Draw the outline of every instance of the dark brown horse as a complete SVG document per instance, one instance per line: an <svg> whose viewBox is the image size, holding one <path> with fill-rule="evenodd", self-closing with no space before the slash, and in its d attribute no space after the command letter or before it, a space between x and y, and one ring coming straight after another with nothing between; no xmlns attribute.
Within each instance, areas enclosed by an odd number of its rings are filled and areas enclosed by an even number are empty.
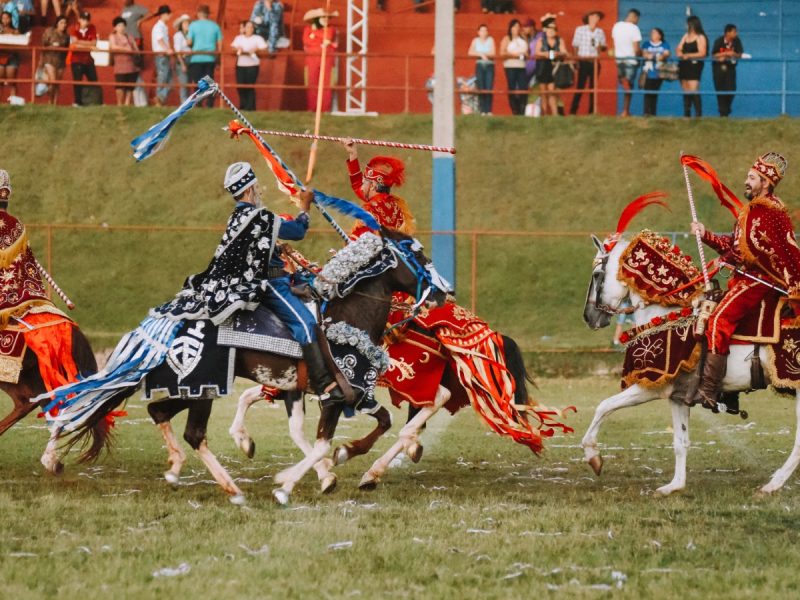
<svg viewBox="0 0 800 600"><path fill-rule="evenodd" d="M383 230L383 248L391 250L396 258L396 264L379 275L361 280L345 298L332 298L328 303L324 317L334 323L342 322L365 331L373 344L380 346L391 303L391 297L394 292L405 292L413 296L428 291L430 299L440 303L444 301L445 293L432 285L429 271L433 266L419 249L409 250L409 245L400 244L412 239L396 232ZM211 413L212 397L197 399L172 398L148 404L148 411L161 430L167 445L171 467L164 476L171 483L176 483L185 457L171 428L170 421L178 412L189 409L184 438L196 451L218 483L231 497L231 502L244 503L244 494L208 448L206 438L207 424ZM292 391L297 389L298 361L269 353L239 350L236 358L235 375L282 390ZM275 479L282 486L273 492L276 502L286 504L294 486L305 473L329 452L330 444L343 408L341 404L322 406L317 432L317 439L311 453L294 466L279 473ZM95 424L133 393L135 389L125 389L104 402L86 423L75 430L73 442L88 434L87 428ZM100 449L95 444L83 455L87 460L97 458ZM362 268L368 269L381 255L376 255L371 262ZM363 242L364 236L347 248Z"/></svg>
<svg viewBox="0 0 800 600"><path fill-rule="evenodd" d="M30 402L30 399L46 391L40 372L38 358L29 347L25 353L19 379L16 384L0 382L0 389L9 395L14 405L12 410L0 423L0 435L4 434L7 430L34 410L40 408L44 403ZM86 376L97 372L97 364L89 342L76 324L71 328L72 332L71 346L73 359L80 376ZM57 474L63 470L63 466L57 454L58 431L54 431L41 458L41 462L50 473ZM90 446L98 450L109 440L108 422L104 418L95 423L88 432Z"/></svg>

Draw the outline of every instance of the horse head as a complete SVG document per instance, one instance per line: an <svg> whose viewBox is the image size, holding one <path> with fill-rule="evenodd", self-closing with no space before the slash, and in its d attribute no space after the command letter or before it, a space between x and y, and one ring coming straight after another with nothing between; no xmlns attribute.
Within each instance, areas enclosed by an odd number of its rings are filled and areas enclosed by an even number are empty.
<svg viewBox="0 0 800 600"><path fill-rule="evenodd" d="M424 247L417 239L393 230L382 228L381 233L382 237L399 260L406 268L393 270L393 281L397 291L403 291L414 297L417 304L425 303L431 305L442 306L448 293L453 293L452 286L438 272L433 263L423 252Z"/></svg>
<svg viewBox="0 0 800 600"><path fill-rule="evenodd" d="M622 241L618 240L615 234L602 241L592 234L592 240L597 249L593 262L593 268L586 299L583 315L584 321L591 329L595 330L608 326L612 317L629 296L629 288L617 279L620 256L628 244L627 240Z"/></svg>
<svg viewBox="0 0 800 600"><path fill-rule="evenodd" d="M629 289L618 280L619 260L622 253L628 245L628 241L621 241L623 233L634 216L647 206L654 204L669 208L663 200L667 195L662 192L651 192L635 199L624 208L618 221L616 231L601 242L595 235L590 236L597 250L593 263L592 276L587 294L583 315L584 322L593 330L608 326L612 316L619 313L620 306L629 296Z"/></svg>

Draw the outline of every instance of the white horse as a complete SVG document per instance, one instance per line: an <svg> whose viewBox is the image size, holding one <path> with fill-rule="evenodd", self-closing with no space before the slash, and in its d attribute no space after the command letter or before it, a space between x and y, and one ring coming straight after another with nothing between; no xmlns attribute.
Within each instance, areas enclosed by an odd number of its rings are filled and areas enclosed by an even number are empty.
<svg viewBox="0 0 800 600"><path fill-rule="evenodd" d="M584 320L591 329L598 329L609 325L611 317L622 312L620 307L625 299L629 299L634 309L632 314L637 326L645 324L655 317L664 315L680 307L648 304L634 291L619 281L617 276L621 255L630 242L621 240L615 244L615 237L609 237L603 242L592 236L597 252L593 264L593 271L583 315ZM673 388L672 383L659 387L646 387L636 384L604 400L598 405L591 423L581 443L586 461L597 475L601 473L603 460L597 447L597 438L600 426L605 418L618 409L639 405L653 400L669 398ZM656 490L657 494L666 495L686 488L686 461L689 444L689 420L690 408L681 402L673 402L671 404L673 423L675 470L672 481ZM750 360L754 351L754 345L732 345L727 364L727 372L721 387L723 392L747 391L751 387ZM759 489L761 494L768 494L776 491L784 485L800 463L800 390L796 394L796 416L798 423L794 446L784 465L775 472L769 482ZM759 356L763 364L767 364L766 346L760 346ZM769 374L765 372L765 378L769 384Z"/></svg>

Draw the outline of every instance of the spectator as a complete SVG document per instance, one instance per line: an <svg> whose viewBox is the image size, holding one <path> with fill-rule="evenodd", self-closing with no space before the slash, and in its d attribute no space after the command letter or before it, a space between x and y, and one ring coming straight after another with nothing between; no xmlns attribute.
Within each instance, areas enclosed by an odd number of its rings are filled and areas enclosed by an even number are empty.
<svg viewBox="0 0 800 600"><path fill-rule="evenodd" d="M18 35L20 32L20 15L16 0L9 0L2 4L2 12L8 12L10 20L9 25Z"/></svg>
<svg viewBox="0 0 800 600"><path fill-rule="evenodd" d="M267 41L268 47L270 53L275 53L278 40L284 35L284 5L278 0L256 0L251 13L250 19L256 26L255 33Z"/></svg>
<svg viewBox="0 0 800 600"><path fill-rule="evenodd" d="M41 64L47 80L51 82L48 86L48 100L51 105L57 104L59 86L56 82L62 79L66 63L66 50L69 46L69 36L67 32L67 16L60 16L56 18L55 26L47 29L43 35L42 46L53 49L43 51L41 58ZM61 52L55 49L64 49Z"/></svg>
<svg viewBox="0 0 800 600"><path fill-rule="evenodd" d="M0 80L12 80L16 78L19 65L19 56L17 52L0 51ZM7 11L3 11L0 15L0 34L14 35L19 34L18 30L12 26L12 17L11 13ZM15 82L9 83L10 92L9 96L16 96L17 87Z"/></svg>
<svg viewBox="0 0 800 600"><path fill-rule="evenodd" d="M222 38L222 32L217 24L209 19L210 11L208 5L199 5L197 11L197 19L190 24L188 32L188 41L192 49L189 65L189 75L192 82L196 83L205 76L214 77L214 71L218 55L221 50ZM204 101L207 107L212 107L214 99L213 94Z"/></svg>
<svg viewBox="0 0 800 600"><path fill-rule="evenodd" d="M131 106L133 98L133 85L137 80L139 73L139 68L136 64L134 58L139 49L133 36L126 33L126 20L120 16L115 18L112 23L113 30L109 37L109 47L112 54L114 78L119 85L115 87L117 106Z"/></svg>
<svg viewBox="0 0 800 600"><path fill-rule="evenodd" d="M25 34L32 28L35 16L35 10L32 0L11 0L16 4L16 8L19 16L19 20L18 29L20 33Z"/></svg>
<svg viewBox="0 0 800 600"><path fill-rule="evenodd" d="M734 97L733 93L736 89L736 68L737 60L743 55L743 46L739 38L736 26L732 24L727 24L724 30L724 34L715 41L712 48L712 54L714 61L712 68L715 90L724 93L716 95L720 117L728 117L731 112Z"/></svg>
<svg viewBox="0 0 800 600"><path fill-rule="evenodd" d="M70 32L71 49L67 62L70 63L73 79L76 83L74 87L74 101L73 106L83 106L86 102L84 95L90 86L85 86L78 83L85 78L90 82L97 82L96 68L90 51L96 49L97 34L95 26L90 23L91 18L90 13L84 11L79 15L78 24L74 26Z"/></svg>
<svg viewBox="0 0 800 600"><path fill-rule="evenodd" d="M476 86L478 90L490 92L480 94L478 99L479 111L481 115L492 115L493 97L491 93L493 89L495 72L494 61L496 53L495 41L489 34L488 26L482 23L478 29L478 35L472 41L468 52L469 56L477 57L475 74L476 80Z"/></svg>
<svg viewBox="0 0 800 600"><path fill-rule="evenodd" d="M323 74L323 83L322 110L326 112L331 111L332 101L332 92L330 87L331 75L335 60L334 54L338 45L338 33L332 25L326 26L330 17L338 16L337 12L328 13L322 8L308 10L302 19L307 23L303 32L303 46L305 54L305 64L307 72L307 110L316 111L318 90L320 83L320 74ZM322 67L322 47L327 47L324 69Z"/></svg>
<svg viewBox="0 0 800 600"><path fill-rule="evenodd" d="M259 54L269 50L265 40L259 35L255 34L255 24L251 21L246 21L243 35L236 36L231 46L237 52L236 73L236 80L238 84L253 85L257 82L260 61ZM237 88L241 110L256 110L256 90L252 88Z"/></svg>
<svg viewBox="0 0 800 600"><path fill-rule="evenodd" d="M172 48L170 42L170 37L167 23L171 17L172 12L168 5L161 5L157 11L157 21L151 30L151 40L152 50L157 53L154 60L156 73L156 81L159 85L154 96L154 105L159 106L166 105L169 94L172 77Z"/></svg>
<svg viewBox="0 0 800 600"><path fill-rule="evenodd" d="M620 116L629 116L633 85L635 80L638 63L637 57L640 52L640 44L642 40L641 32L637 24L641 13L636 9L631 9L627 14L625 20L617 22L612 29L612 37L614 41L614 48L619 82L625 91L623 98L623 109Z"/></svg>
<svg viewBox="0 0 800 600"><path fill-rule="evenodd" d="M642 44L642 55L645 61L643 68L645 74L644 89L652 93L644 93L644 106L643 115L648 116L656 116L658 95L656 92L661 88L663 82L658 71L659 65L666 61L670 55L670 46L664 39L664 32L659 28L652 28L649 39Z"/></svg>
<svg viewBox="0 0 800 600"><path fill-rule="evenodd" d="M527 89L527 82L525 74L526 60L529 54L528 43L521 35L521 22L517 19L512 19L509 24L507 34L502 40L500 46L500 56L503 60L503 64L506 76L509 94L509 104L513 115L524 115L525 105L527 101L527 96L521 92Z"/></svg>
<svg viewBox="0 0 800 600"><path fill-rule="evenodd" d="M55 17L58 18L62 13L62 6L60 0L41 0L40 6L41 10L41 21L42 25L45 25L47 21L47 17L48 9L49 5L52 4L54 12Z"/></svg>
<svg viewBox="0 0 800 600"><path fill-rule="evenodd" d="M140 28L142 22L148 14L148 9L140 5L135 4L133 0L124 0L124 6L121 15L126 23L126 33L134 38L139 50L144 50L143 37Z"/></svg>
<svg viewBox="0 0 800 600"><path fill-rule="evenodd" d="M536 24L535 20L531 18L527 18L522 24L522 35L528 43L528 57L526 61L526 76L530 85L535 69L535 60L534 56L536 40L540 33L536 29Z"/></svg>
<svg viewBox="0 0 800 600"><path fill-rule="evenodd" d="M191 21L189 15L184 14L174 21L173 26L175 30L173 38L173 49L176 58L175 65L175 71L179 85L179 92L181 104L187 99L189 94L187 84L189 80L188 69L188 54L192 51L188 41L188 32Z"/></svg>
<svg viewBox="0 0 800 600"><path fill-rule="evenodd" d="M67 17L69 24L70 15L73 15L76 21L79 19L79 16L82 11L79 6L77 0L65 0L64 16Z"/></svg>
<svg viewBox="0 0 800 600"><path fill-rule="evenodd" d="M504 13L509 14L513 13L513 0L481 0L480 5L483 13L492 13L497 14ZM457 3L455 7L457 11L459 7Z"/></svg>
<svg viewBox="0 0 800 600"><path fill-rule="evenodd" d="M600 65L597 61L600 52L605 51L607 43L604 31L598 27L599 22L604 18L604 13L600 11L592 11L583 16L584 25L580 26L575 30L572 42L573 47L578 59L578 73L576 89L581 90L588 84L590 88L589 105L589 115L594 112L596 82L595 77L595 64L599 76ZM577 114L582 96L581 92L576 92L573 96L570 112L573 115Z"/></svg>
<svg viewBox="0 0 800 600"><path fill-rule="evenodd" d="M708 43L700 19L696 16L689 16L687 20L687 31L681 39L676 49L679 60L679 78L683 92L684 117L691 117L691 110L694 105L696 117L702 116L702 103L701 96L697 93L704 65L703 59L708 55Z"/></svg>
<svg viewBox="0 0 800 600"><path fill-rule="evenodd" d="M544 36L538 40L535 52L537 62L536 73L536 78L540 88L542 99L542 114L558 115L558 93L555 86L554 69L557 61L562 61L569 56L563 40L558 34L555 19L548 19L543 24Z"/></svg>

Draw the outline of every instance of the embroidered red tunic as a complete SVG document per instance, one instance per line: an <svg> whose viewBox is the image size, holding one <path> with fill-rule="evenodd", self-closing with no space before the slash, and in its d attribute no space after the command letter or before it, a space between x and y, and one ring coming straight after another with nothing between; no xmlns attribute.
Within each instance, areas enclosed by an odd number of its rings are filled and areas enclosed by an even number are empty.
<svg viewBox="0 0 800 600"><path fill-rule="evenodd" d="M22 315L32 307L51 303L47 296L33 253L28 243L27 233L23 224L7 212L0 211L0 329L5 328L11 318Z"/></svg>
<svg viewBox="0 0 800 600"><path fill-rule="evenodd" d="M405 201L401 198L390 193L377 193L367 200L362 191L363 176L359 162L356 158L355 160L347 160L348 171L352 188L357 197L362 201L364 209L371 213L381 225L408 235L413 235L415 228L415 223L412 215ZM350 235L355 238L370 230L363 222L357 221L352 230Z"/></svg>
<svg viewBox="0 0 800 600"><path fill-rule="evenodd" d="M790 217L782 201L774 195L753 199L741 210L732 235L717 235L707 231L703 240L726 259L755 276L786 289L790 300L800 300L800 250L796 242ZM738 323L764 301L775 303L779 298L777 292L740 274L734 274L728 285L729 290L712 315L706 331L710 351L723 354L728 353L730 340Z"/></svg>

